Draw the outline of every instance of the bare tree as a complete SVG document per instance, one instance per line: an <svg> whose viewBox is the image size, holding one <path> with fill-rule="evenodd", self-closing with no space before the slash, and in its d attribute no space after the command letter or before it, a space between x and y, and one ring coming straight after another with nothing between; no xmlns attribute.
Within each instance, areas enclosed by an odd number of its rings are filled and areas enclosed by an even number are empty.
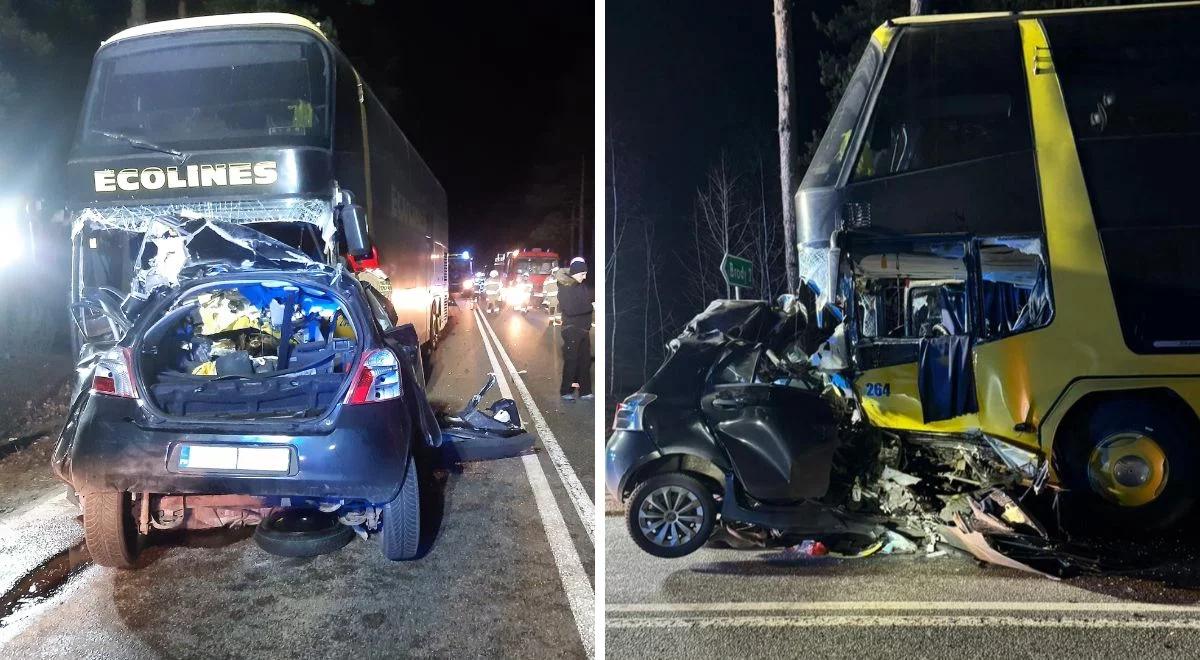
<svg viewBox="0 0 1200 660"><path fill-rule="evenodd" d="M732 173L727 156L723 153L717 163L709 171L705 187L697 191L696 203L693 215L694 259L681 260L684 266L687 281L691 284L686 291L687 300L695 307L703 306L713 298L723 294L727 299L732 293L719 273L719 263L724 254L745 255L754 253L756 210L745 203L740 186L740 177Z"/></svg>
<svg viewBox="0 0 1200 660"><path fill-rule="evenodd" d="M766 198L766 175L761 156L758 160L759 188L759 203L756 213L760 220L755 229L753 259L758 268L760 276L759 287L759 297L764 300L772 300L782 281L786 282L786 273L780 278L780 268L785 259L786 243L780 235L778 218L769 210Z"/></svg>
<svg viewBox="0 0 1200 660"><path fill-rule="evenodd" d="M795 144L791 128L791 88L792 60L790 39L791 33L791 23L789 9L789 0L774 0L774 13L776 49L779 147L780 151L780 181L782 197L782 220L784 227L784 239L786 244L785 259L787 286L789 291L795 291L799 281L797 261L795 250L795 220L792 196L795 191L793 165L796 161Z"/></svg>

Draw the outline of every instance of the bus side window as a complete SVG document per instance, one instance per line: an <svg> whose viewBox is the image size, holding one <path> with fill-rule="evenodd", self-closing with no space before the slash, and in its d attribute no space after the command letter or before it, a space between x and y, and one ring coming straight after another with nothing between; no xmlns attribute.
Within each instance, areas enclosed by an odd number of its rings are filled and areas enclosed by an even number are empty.
<svg viewBox="0 0 1200 660"><path fill-rule="evenodd" d="M918 339L940 336L969 334L968 305L966 293L967 271L964 259L965 251L960 243L916 246L909 251L868 254L854 261L854 272L859 332L865 338L888 339Z"/></svg>
<svg viewBox="0 0 1200 660"><path fill-rule="evenodd" d="M981 334L986 338L999 338L1048 325L1053 315L1053 309L1048 280L1043 241L1039 238L988 238L980 241L979 248L982 298L980 304L983 326Z"/></svg>

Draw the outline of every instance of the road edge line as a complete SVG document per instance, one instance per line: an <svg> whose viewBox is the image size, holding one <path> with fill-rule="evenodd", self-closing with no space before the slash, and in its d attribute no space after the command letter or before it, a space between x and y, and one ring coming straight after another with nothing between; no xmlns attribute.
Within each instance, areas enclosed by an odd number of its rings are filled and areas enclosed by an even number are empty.
<svg viewBox="0 0 1200 660"><path fill-rule="evenodd" d="M1155 613L1183 613L1200 614L1200 606L1153 603L1118 602L988 601L785 601L769 602L692 602L670 603L612 603L605 605L608 614L679 614L692 613L701 617L706 613L798 612L841 611L976 611L1127 613L1132 614Z"/></svg>
<svg viewBox="0 0 1200 660"><path fill-rule="evenodd" d="M511 376L519 391L550 460L553 464L591 542L595 547L594 526L594 512L595 506L590 494L583 486L573 468L566 457L544 417L535 403L531 394L490 324L484 315L483 322Z"/></svg>
<svg viewBox="0 0 1200 660"><path fill-rule="evenodd" d="M608 619L606 627L610 631L626 629L704 629L741 628L844 628L848 627L965 628L987 628L1010 627L1020 628L1133 629L1200 629L1200 619L1141 619L1057 617L1047 618L1008 616L955 615L943 616L915 615L742 616L722 617L640 617Z"/></svg>
<svg viewBox="0 0 1200 660"><path fill-rule="evenodd" d="M588 659L594 658L595 648L595 595L563 516L540 463L536 455L526 454L521 457L542 523L578 633ZM501 395L511 399L511 390L485 333L480 332L490 362L494 370Z"/></svg>

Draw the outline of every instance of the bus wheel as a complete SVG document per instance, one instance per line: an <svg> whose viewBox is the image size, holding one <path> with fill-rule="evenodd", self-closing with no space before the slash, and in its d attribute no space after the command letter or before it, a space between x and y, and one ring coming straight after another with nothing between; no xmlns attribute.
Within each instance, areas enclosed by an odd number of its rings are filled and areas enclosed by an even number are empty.
<svg viewBox="0 0 1200 660"><path fill-rule="evenodd" d="M428 321L429 327L429 350L432 351L436 350L439 340L439 327L437 315L432 310Z"/></svg>
<svg viewBox="0 0 1200 660"><path fill-rule="evenodd" d="M1064 482L1069 488L1068 503L1083 516L1073 527L1095 528L1114 535L1163 530L1180 520L1191 510L1196 499L1196 453L1189 443L1188 427L1169 406L1143 399L1106 402L1099 405L1067 436L1058 451Z"/></svg>

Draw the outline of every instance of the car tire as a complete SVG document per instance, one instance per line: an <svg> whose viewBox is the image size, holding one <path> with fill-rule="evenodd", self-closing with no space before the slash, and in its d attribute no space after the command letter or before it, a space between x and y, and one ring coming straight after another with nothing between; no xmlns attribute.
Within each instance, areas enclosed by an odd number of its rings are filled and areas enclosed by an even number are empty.
<svg viewBox="0 0 1200 660"><path fill-rule="evenodd" d="M627 503L625 517L628 531L636 544L649 554L664 558L675 558L687 555L704 545L712 533L716 516L716 506L711 491L697 479L681 472L655 475L640 484L633 491ZM676 515L655 526L655 514L672 512Z"/></svg>
<svg viewBox="0 0 1200 660"><path fill-rule="evenodd" d="M1189 427L1171 407L1152 400L1139 399L1107 402L1098 405L1080 424L1065 435L1056 449L1062 480L1068 489L1065 502L1070 514L1064 516L1064 522L1078 531L1096 532L1110 536L1127 536L1167 529L1190 513L1200 493L1196 484L1198 454L1189 441L1193 436ZM1151 501L1141 502L1147 495L1108 481L1111 491L1105 492L1105 477L1097 476L1096 459L1124 438L1136 444L1141 437L1150 439L1152 453L1161 452L1165 482ZM1133 444L1133 449L1110 449L1110 454L1146 453ZM1121 503L1121 492L1135 500ZM1148 483L1152 483L1158 470L1152 468Z"/></svg>
<svg viewBox="0 0 1200 660"><path fill-rule="evenodd" d="M124 569L135 568L139 552L139 541L137 527L132 514L132 501L127 493L114 491L93 493L82 498L83 517L86 546L94 564L101 566Z"/></svg>
<svg viewBox="0 0 1200 660"><path fill-rule="evenodd" d="M382 514L381 550L386 558L393 561L402 561L416 559L420 551L421 532L419 476L414 459L410 455L403 484L399 493L393 500L385 504Z"/></svg>
<svg viewBox="0 0 1200 660"><path fill-rule="evenodd" d="M296 558L313 557L333 552L347 545L355 536L354 529L339 522L336 516L314 510L308 515L321 516L315 528L299 530L291 523L292 519L306 515L296 510L274 509L256 526L254 537L256 544L265 551L273 555Z"/></svg>

